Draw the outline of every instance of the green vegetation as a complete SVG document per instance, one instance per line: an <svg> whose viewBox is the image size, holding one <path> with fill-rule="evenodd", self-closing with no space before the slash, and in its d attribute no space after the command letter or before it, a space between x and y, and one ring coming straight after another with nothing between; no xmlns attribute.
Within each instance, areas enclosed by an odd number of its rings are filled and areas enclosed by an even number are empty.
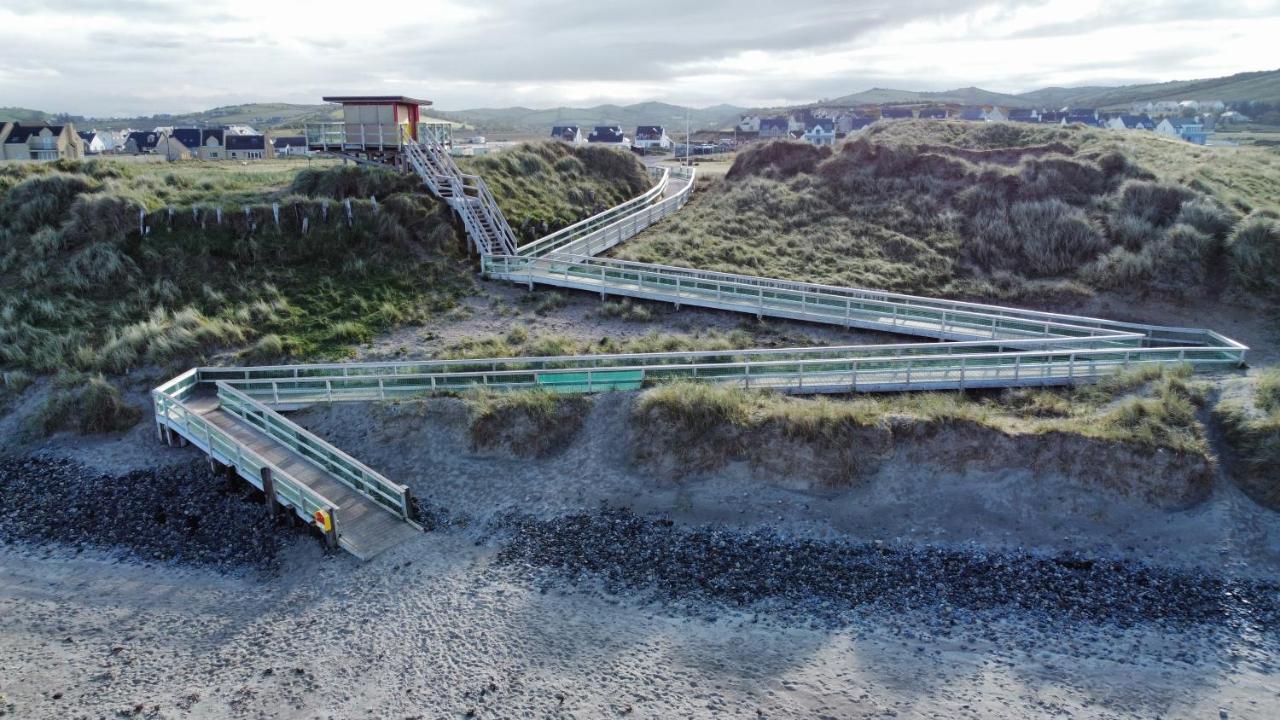
<svg viewBox="0 0 1280 720"><path fill-rule="evenodd" d="M98 161L80 164L8 165L0 170L0 285L6 289L0 312L0 365L45 373L71 369L118 374L140 366L198 357L215 348L251 347L249 354L260 360L282 357L338 357L386 326L421 320L452 305L470 284L447 209L392 172L350 166L308 170L268 163L260 170L210 164L135 166Z"/></svg>
<svg viewBox="0 0 1280 720"><path fill-rule="evenodd" d="M97 433L123 431L133 426L141 418L142 409L125 402L117 388L99 374L84 378L72 373L58 378L52 393L45 401L31 421L35 430L45 435L61 430L75 430L81 433Z"/></svg>
<svg viewBox="0 0 1280 720"><path fill-rule="evenodd" d="M1280 370L1273 368L1262 373L1257 379L1254 396L1251 405L1235 399L1222 400L1213 411L1223 430L1223 435L1237 464L1233 476L1243 491L1258 503L1280 512Z"/></svg>
<svg viewBox="0 0 1280 720"><path fill-rule="evenodd" d="M604 337L594 342L575 339L560 335L544 335L532 337L523 326L516 326L503 336L495 336L471 338L444 348L438 355L443 359L492 358L505 357L543 357L569 355L701 351L723 351L755 347L760 344L750 333L740 330L725 333L713 330L695 334L668 334L652 331L638 338L622 339Z"/></svg>
<svg viewBox="0 0 1280 720"><path fill-rule="evenodd" d="M470 413L470 437L474 447L494 447L504 445L516 454L525 457L543 457L565 448L582 425L590 400L580 395L564 395L538 388L511 392L496 392L478 388L462 395Z"/></svg>
<svg viewBox="0 0 1280 720"><path fill-rule="evenodd" d="M1242 295L1275 295L1280 274L1279 157L1258 148L1204 148L1153 136L1093 129L928 121L886 123L833 150L788 142L763 143L742 151L724 181L713 182L685 211L614 252L622 258L819 282L964 297L1043 298L1046 293L1081 295L1100 290L1149 290L1180 294L1235 292Z"/></svg>
<svg viewBox="0 0 1280 720"><path fill-rule="evenodd" d="M768 425L780 427L786 436L814 442L832 441L847 436L847 430L911 421L940 423L965 422L1009 433L1034 434L1057 432L1203 455L1208 454L1203 428L1196 418L1197 409L1206 401L1203 389L1188 382L1189 368L1145 369L1116 376L1101 384L1068 390L1010 390L993 397L958 393L909 393L860 396L850 400L797 398L764 391L751 391L729 386L681 382L661 385L645 392L636 404L637 413L656 413L694 441L727 425L751 429Z"/></svg>
<svg viewBox="0 0 1280 720"><path fill-rule="evenodd" d="M643 193L652 183L642 163L632 154L598 146L573 147L561 142L543 141L460 162L462 169L483 177L513 228L523 241L530 241Z"/></svg>

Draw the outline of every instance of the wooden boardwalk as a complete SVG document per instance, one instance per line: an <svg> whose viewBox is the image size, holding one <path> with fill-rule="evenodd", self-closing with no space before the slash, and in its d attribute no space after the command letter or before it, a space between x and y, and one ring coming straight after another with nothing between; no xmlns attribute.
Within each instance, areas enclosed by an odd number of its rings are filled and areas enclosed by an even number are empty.
<svg viewBox="0 0 1280 720"><path fill-rule="evenodd" d="M241 419L220 409L217 397L211 394L202 393L187 399L185 405L295 478L337 505L336 528L339 545L362 560L366 560L422 532L375 502L333 478L327 471L266 435Z"/></svg>

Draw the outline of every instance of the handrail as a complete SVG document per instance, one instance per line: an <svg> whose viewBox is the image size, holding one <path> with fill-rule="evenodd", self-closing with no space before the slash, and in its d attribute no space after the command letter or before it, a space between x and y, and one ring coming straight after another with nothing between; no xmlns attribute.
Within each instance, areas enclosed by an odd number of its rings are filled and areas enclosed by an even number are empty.
<svg viewBox="0 0 1280 720"><path fill-rule="evenodd" d="M156 417L157 426L166 425L182 431L183 436L213 457L221 456L221 462L236 468L237 472L261 489L261 469L268 468L272 474L274 491L309 521L318 509L328 513L335 527L338 522L337 505L255 451L250 446L237 440L177 399L160 389L172 385L171 381L152 391L153 400L157 410Z"/></svg>
<svg viewBox="0 0 1280 720"><path fill-rule="evenodd" d="M353 490L381 504L407 520L413 520L413 511L408 488L390 480L321 438L294 423L260 402L220 380L216 385L221 406L231 414L249 422L266 434L313 463Z"/></svg>
<svg viewBox="0 0 1280 720"><path fill-rule="evenodd" d="M515 254L528 257L536 257L563 244L566 236L575 236L605 221L611 221L621 215L629 212L636 207L647 205L666 191L671 174L669 168L650 168L651 174L656 170L659 177L653 186L643 194L625 202L584 219L534 241L518 247Z"/></svg>

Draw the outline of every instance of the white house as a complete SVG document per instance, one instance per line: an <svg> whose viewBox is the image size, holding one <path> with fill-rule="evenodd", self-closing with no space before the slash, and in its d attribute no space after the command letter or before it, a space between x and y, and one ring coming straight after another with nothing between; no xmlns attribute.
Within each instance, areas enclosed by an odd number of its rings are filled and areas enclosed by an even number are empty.
<svg viewBox="0 0 1280 720"><path fill-rule="evenodd" d="M662 126L637 126L633 147L646 149L655 148L666 149L672 147L672 142Z"/></svg>
<svg viewBox="0 0 1280 720"><path fill-rule="evenodd" d="M567 143L571 145L581 145L586 143L586 140L578 126L553 126L551 133L551 137L556 140Z"/></svg>
<svg viewBox="0 0 1280 720"><path fill-rule="evenodd" d="M760 117L756 115L742 115L737 126L737 130L744 132L759 132L761 121Z"/></svg>
<svg viewBox="0 0 1280 720"><path fill-rule="evenodd" d="M96 131L83 131L77 133L82 140L83 150L86 155L91 155L103 153L108 151L108 147L104 137L110 137Z"/></svg>
<svg viewBox="0 0 1280 720"><path fill-rule="evenodd" d="M1007 115L997 106L993 106L991 110L986 113L984 119L988 122L1004 122L1008 120Z"/></svg>
<svg viewBox="0 0 1280 720"><path fill-rule="evenodd" d="M810 121L809 126L806 130L803 137L805 141L811 144L820 146L827 145L833 145L835 140L835 134L834 121L829 118L817 118Z"/></svg>

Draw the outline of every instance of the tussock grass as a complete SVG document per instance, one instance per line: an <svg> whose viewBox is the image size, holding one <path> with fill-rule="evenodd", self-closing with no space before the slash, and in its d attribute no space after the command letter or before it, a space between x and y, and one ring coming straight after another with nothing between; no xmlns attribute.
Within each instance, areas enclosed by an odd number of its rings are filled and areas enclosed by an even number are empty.
<svg viewBox="0 0 1280 720"><path fill-rule="evenodd" d="M125 431L136 424L143 414L141 408L127 404L116 387L100 375L87 376L70 375L60 378L54 391L31 419L32 426L43 435L62 430L74 430L84 434Z"/></svg>
<svg viewBox="0 0 1280 720"><path fill-rule="evenodd" d="M1280 371L1273 369L1265 372L1258 378L1252 407L1246 405L1239 399L1221 400L1213 410L1214 417L1220 425L1232 459L1236 465L1233 477L1244 492L1257 502L1273 510L1280 511Z"/></svg>
<svg viewBox="0 0 1280 720"><path fill-rule="evenodd" d="M1056 432L1204 455L1209 453L1196 412L1205 402L1205 390L1188 382L1182 369L1162 371L1159 367L1121 374L1100 385L1068 390L1010 390L993 397L960 393L911 393L859 396L847 399L790 397L766 391L750 391L738 387L688 382L666 383L643 392L634 409L642 415L654 414L690 438L703 438L727 428L749 429L776 426L787 436L809 442L830 443L848 437L849 430L905 423L967 423L1008 433L1033 434Z"/></svg>
<svg viewBox="0 0 1280 720"><path fill-rule="evenodd" d="M729 351L755 347L759 344L750 333L739 330L729 332L711 331L695 334L649 332L642 336L623 340L607 337L594 341L586 341L559 335L545 335L531 336L523 326L515 326L503 336L493 336L472 338L444 347L438 355L443 359L495 358L506 357L543 357L567 355L704 351Z"/></svg>
<svg viewBox="0 0 1280 720"><path fill-rule="evenodd" d="M1168 142L1152 137L1094 129L941 122L894 122L875 127L832 151L789 142L761 143L742 151L724 181L714 182L680 214L613 252L622 258L794 279L938 295L1011 299L1087 293L1102 289L1194 294L1273 292L1266 277L1280 277L1280 259L1271 256L1270 212L1280 208L1274 189L1280 182L1280 170L1250 150L1240 153ZM1214 280L1231 259L1233 283L1225 288ZM1251 209L1260 220L1241 219Z"/></svg>
<svg viewBox="0 0 1280 720"><path fill-rule="evenodd" d="M459 163L463 171L480 175L489 187L507 219L523 241L530 241L641 194L650 187L651 182L643 164L632 154L598 146L572 147L554 140L526 144L500 152L471 159L461 159Z"/></svg>

